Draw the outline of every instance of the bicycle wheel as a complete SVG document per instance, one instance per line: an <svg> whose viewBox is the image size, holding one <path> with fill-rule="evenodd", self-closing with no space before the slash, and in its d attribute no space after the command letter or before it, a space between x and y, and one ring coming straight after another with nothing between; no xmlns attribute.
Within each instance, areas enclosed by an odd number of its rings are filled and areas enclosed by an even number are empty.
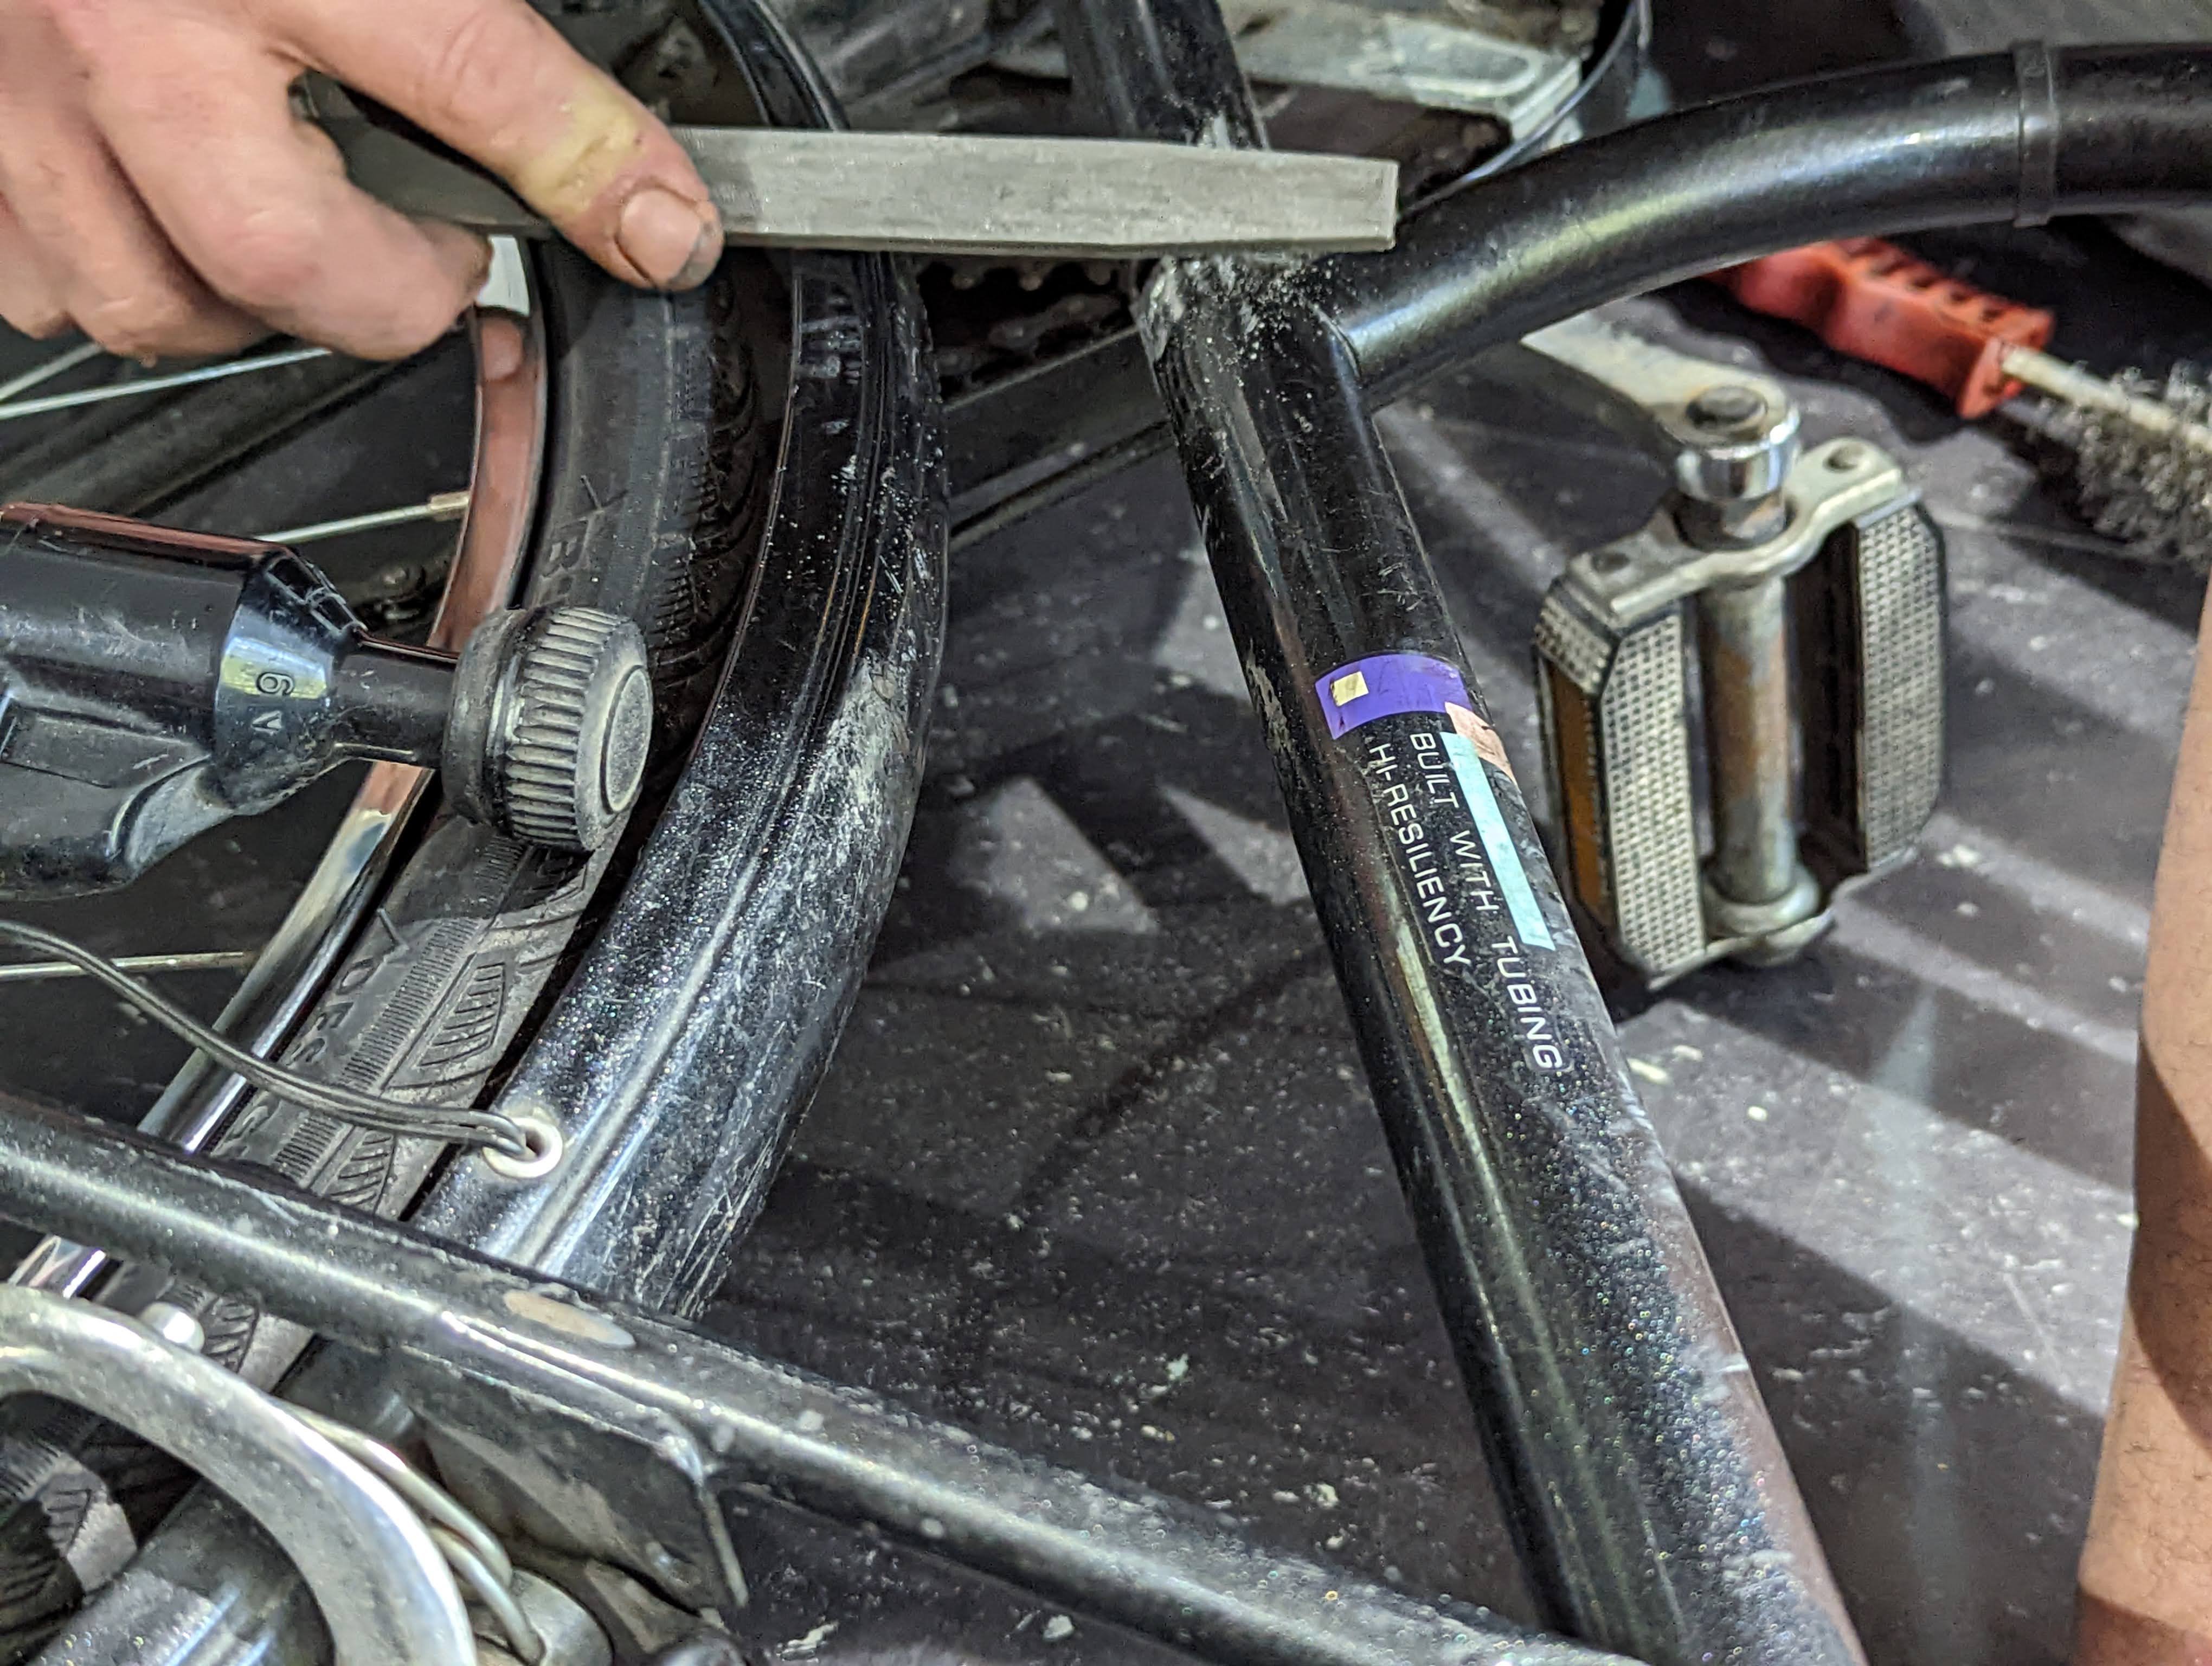
<svg viewBox="0 0 2212 1666"><path fill-rule="evenodd" d="M732 1165L755 1176L755 1201L842 1019L887 899L919 781L920 739L936 670L944 529L933 403L913 293L894 262L854 256L733 257L705 292L672 298L624 290L562 249L533 256L530 314L480 326L480 409L477 481L441 628L451 636L504 602L589 605L636 620L650 647L659 710L646 793L623 839L589 860L535 849L437 812L415 771L377 766L324 864L228 1014L233 1034L301 1070L426 1105L477 1102L494 1082L531 1067L531 1039L559 1016L564 984L629 976L641 952L692 1012L744 1005L757 1025L753 1090L724 1098L719 1128L692 1120L684 1138L717 1163L646 1173L645 1145L574 1154L563 1174L516 1177L427 1140L362 1131L190 1066L153 1113L162 1130L362 1208L408 1213L432 1183L466 1196L469 1180L556 1235L599 1213L582 1198L650 1195L665 1229L647 1249L701 1280L747 1214L715 1177ZM0 1529L0 1618L33 1634L117 1567L178 1492L176 1475L89 1424L20 1403L0 1459L0 1487L22 1502ZM265 1383L292 1365L305 1339L220 1293L131 1268L106 1268L95 1251L49 1242L19 1276L137 1311L157 1298L194 1316L214 1356ZM787 123L826 121L830 106L774 26L749 6L713 5L701 19L728 72L690 95ZM804 975L733 1002L727 950L757 920L775 935L801 891L837 921L804 945ZM610 1024L599 998L589 1026L611 1064L565 1107L580 1131L613 1101L638 1105L621 1070L654 1074L648 1013ZM728 876L721 928L705 941L635 917L718 860ZM678 1305L690 1290L667 1280L647 1298Z"/></svg>

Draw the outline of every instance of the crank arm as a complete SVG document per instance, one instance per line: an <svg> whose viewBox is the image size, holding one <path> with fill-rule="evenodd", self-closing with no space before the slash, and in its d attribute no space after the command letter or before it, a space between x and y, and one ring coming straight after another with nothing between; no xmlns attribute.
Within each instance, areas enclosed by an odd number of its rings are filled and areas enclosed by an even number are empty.
<svg viewBox="0 0 2212 1666"><path fill-rule="evenodd" d="M1768 375L1684 354L1586 313L1528 334L1520 344L1544 360L1544 389L1551 398L1604 422L1667 469L1676 489L1696 502L1719 502L1764 496L1779 489L1796 454L1799 414L1783 385ZM1488 368L1512 356L1492 354Z"/></svg>

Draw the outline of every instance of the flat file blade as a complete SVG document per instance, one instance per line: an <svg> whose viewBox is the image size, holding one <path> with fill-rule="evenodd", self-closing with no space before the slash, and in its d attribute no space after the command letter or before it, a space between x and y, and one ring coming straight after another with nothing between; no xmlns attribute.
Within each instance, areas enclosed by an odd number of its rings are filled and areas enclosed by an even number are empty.
<svg viewBox="0 0 2212 1666"><path fill-rule="evenodd" d="M1395 222L1395 163L1364 158L1112 140L694 127L677 133L707 181L733 242L1008 257L1110 258L1256 251L1314 252L1389 248Z"/></svg>

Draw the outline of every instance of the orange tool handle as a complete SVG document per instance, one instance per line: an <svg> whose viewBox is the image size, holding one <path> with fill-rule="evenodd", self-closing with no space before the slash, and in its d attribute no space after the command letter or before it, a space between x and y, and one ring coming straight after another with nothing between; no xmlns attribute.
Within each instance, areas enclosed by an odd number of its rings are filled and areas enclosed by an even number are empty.
<svg viewBox="0 0 2212 1666"><path fill-rule="evenodd" d="M1872 237L1814 244L1715 272L1711 277L1753 311L1792 320L1812 329L1832 349L1920 380L1952 398L1960 416L1978 417L2021 391L2021 384L2003 374L2002 356L2008 347L2041 348L2051 336L2053 316L1960 283L1892 244Z"/></svg>

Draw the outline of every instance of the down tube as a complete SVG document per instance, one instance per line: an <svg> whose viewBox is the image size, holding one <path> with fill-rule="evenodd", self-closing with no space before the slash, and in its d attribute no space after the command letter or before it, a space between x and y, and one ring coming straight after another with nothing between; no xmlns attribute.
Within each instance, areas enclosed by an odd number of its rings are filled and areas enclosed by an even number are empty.
<svg viewBox="0 0 2212 1666"><path fill-rule="evenodd" d="M1554 1626L1664 1666L1717 1660L1833 1666L1861 1658L1808 1521L1654 1134L1626 1078L1620 1049L1358 390L1350 352L1323 316L1258 292L1260 273L1230 261L1173 263L1153 281L1144 323L1228 616L1274 757L1301 854L1426 1256L1529 1570Z"/></svg>

